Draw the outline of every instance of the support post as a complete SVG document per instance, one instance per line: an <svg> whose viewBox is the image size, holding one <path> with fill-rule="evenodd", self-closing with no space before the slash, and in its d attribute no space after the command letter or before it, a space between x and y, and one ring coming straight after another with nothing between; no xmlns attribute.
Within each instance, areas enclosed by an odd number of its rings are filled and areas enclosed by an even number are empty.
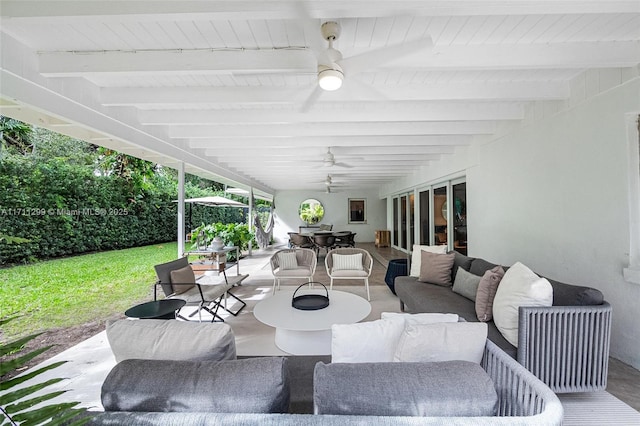
<svg viewBox="0 0 640 426"><path fill-rule="evenodd" d="M180 162L178 166L178 218L177 223L178 245L178 253L177 257L179 258L183 256L185 251L185 202L184 204L185 196L184 192L185 180L185 169L184 162Z"/></svg>
<svg viewBox="0 0 640 426"><path fill-rule="evenodd" d="M249 197L248 222L248 227L250 232L254 231L253 230L253 198L254 200L253 193L253 189L251 186L250 191ZM251 256L252 254L252 248L253 238L250 242L249 240L248 255Z"/></svg>

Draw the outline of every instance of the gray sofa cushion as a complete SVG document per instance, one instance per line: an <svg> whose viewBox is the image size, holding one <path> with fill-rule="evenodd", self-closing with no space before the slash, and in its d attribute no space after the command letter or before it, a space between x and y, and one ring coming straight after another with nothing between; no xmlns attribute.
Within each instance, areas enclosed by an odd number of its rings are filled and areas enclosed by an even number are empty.
<svg viewBox="0 0 640 426"><path fill-rule="evenodd" d="M456 251L452 251L455 253L454 262L452 269L452 281L455 281L456 275L459 267L463 269L468 272L470 271L472 260L473 262L474 258L469 257Z"/></svg>
<svg viewBox="0 0 640 426"><path fill-rule="evenodd" d="M281 357L265 357L239 360L214 362L147 360L130 359L119 363L111 371L103 383L101 397L105 411L183 412L254 413L287 413L289 406L289 383L286 359Z"/></svg>
<svg viewBox="0 0 640 426"><path fill-rule="evenodd" d="M478 364L466 361L445 361L447 362L406 363L316 364L314 375L314 413L321 414L398 416L495 416L498 398L492 380Z"/></svg>
<svg viewBox="0 0 640 426"><path fill-rule="evenodd" d="M553 306L573 306L596 305L602 305L604 302L603 294L598 290L593 288L573 285L563 283L549 279L549 281L553 288Z"/></svg>
<svg viewBox="0 0 640 426"><path fill-rule="evenodd" d="M230 360L236 358L235 338L230 326L225 323L200 323L172 320L140 319L142 320L128 320L108 321L106 328L107 337L117 362L129 359L193 360L208 361Z"/></svg>
<svg viewBox="0 0 640 426"><path fill-rule="evenodd" d="M499 265L491 263L483 259L478 258L474 258L471 263L469 270L473 275L483 276L486 271L494 268ZM503 267L505 271L508 269Z"/></svg>

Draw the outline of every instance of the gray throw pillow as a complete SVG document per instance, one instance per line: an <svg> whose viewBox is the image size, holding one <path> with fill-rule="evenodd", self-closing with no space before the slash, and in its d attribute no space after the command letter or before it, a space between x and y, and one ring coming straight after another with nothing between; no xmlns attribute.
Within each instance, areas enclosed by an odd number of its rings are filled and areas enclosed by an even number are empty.
<svg viewBox="0 0 640 426"><path fill-rule="evenodd" d="M419 281L444 286L452 286L451 273L455 257L455 253L437 254L422 250L421 257L421 261Z"/></svg>
<svg viewBox="0 0 640 426"><path fill-rule="evenodd" d="M214 362L150 360L129 359L117 364L111 371L103 383L101 394L102 403L106 411L183 412L248 413L286 413L289 407L290 395L287 361L284 357L261 357L239 360Z"/></svg>
<svg viewBox="0 0 640 426"><path fill-rule="evenodd" d="M453 286L452 291L457 293L472 301L476 301L476 295L480 281L482 277L472 274L463 269L464 268L459 267L456 274Z"/></svg>
<svg viewBox="0 0 640 426"><path fill-rule="evenodd" d="M493 302L499 284L505 273L504 269L500 266L497 266L492 269L485 272L478 286L478 290L476 296L476 305L475 303L476 314L479 321L486 322L490 321L493 317Z"/></svg>
<svg viewBox="0 0 640 426"><path fill-rule="evenodd" d="M435 416L439 417L454 416L493 416L496 412L498 398L492 381L485 371L476 363L465 361L446 361L440 362L354 363L316 364L314 375L314 414L393 416Z"/></svg>
<svg viewBox="0 0 640 426"><path fill-rule="evenodd" d="M106 334L111 348L117 362L129 359L195 360L203 360L214 361L236 359L235 337L230 326L225 323L201 323L171 320L160 320L150 319L130 320L107 321Z"/></svg>

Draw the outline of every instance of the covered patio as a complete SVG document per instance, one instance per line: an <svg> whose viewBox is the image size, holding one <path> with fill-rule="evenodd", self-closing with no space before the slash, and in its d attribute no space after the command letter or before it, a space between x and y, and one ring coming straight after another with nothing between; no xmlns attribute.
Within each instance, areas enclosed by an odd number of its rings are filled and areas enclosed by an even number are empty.
<svg viewBox="0 0 640 426"><path fill-rule="evenodd" d="M611 354L634 387L623 385L621 393L636 394L640 364L640 330L637 326L637 302L640 298L640 142L637 122L640 115L640 11L637 0L556 1L548 0L452 1L239 1L184 2L180 1L85 2L1 0L0 114L176 169L182 186L179 192L178 255L184 253L184 174L191 173L276 202L275 245L287 244L287 234L303 225L297 212L301 201L311 198L321 201L325 210L324 223L356 232L356 245L365 245L381 259L405 256L415 244L446 244L449 249L464 247L469 253L507 266L519 260L555 279L600 289L613 307ZM352 221L349 208L355 199L367 206L365 220ZM376 231L390 231L390 249L373 247ZM456 206L458 185L465 185L464 218ZM334 90L323 89L325 75L334 77ZM253 254L258 272L264 251Z"/></svg>

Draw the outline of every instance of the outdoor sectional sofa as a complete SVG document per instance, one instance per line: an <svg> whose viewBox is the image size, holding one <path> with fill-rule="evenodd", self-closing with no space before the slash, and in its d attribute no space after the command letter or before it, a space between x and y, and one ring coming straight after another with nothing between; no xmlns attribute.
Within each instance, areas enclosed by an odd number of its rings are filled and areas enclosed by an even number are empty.
<svg viewBox="0 0 640 426"><path fill-rule="evenodd" d="M553 425L562 423L563 409L559 399L548 387L490 341L486 341L482 362L451 361L438 363L330 363L329 356L246 357L235 359L235 346L227 339L232 333L227 324L197 324L172 321L144 320L138 324L128 321L108 325L107 334L118 363L109 374L102 386L103 413L95 413L88 424L101 425L301 425L422 425L427 424L490 425ZM183 344L203 335L211 332L212 339L190 348ZM124 342L137 337L136 346L145 347L138 353ZM146 345L153 340L160 351L151 353ZM175 340L176 346L166 346L169 340ZM150 356L152 359L138 359L134 356Z"/></svg>
<svg viewBox="0 0 640 426"><path fill-rule="evenodd" d="M556 393L583 392L605 390L607 382L611 319L611 305L605 301L601 292L597 289L563 283L547 278L553 288L553 306L545 307L520 306L518 320L518 343L517 347L508 342L492 320L488 322L488 338L544 382ZM413 313L426 313L430 312L455 313L467 321L478 321L474 301L453 291L453 286L444 286L420 281L416 276L400 276L395 278L395 291L400 300L401 310ZM470 257L454 252L455 256L451 273L451 282L454 284L458 267L480 278L488 271L498 266L483 259Z"/></svg>

